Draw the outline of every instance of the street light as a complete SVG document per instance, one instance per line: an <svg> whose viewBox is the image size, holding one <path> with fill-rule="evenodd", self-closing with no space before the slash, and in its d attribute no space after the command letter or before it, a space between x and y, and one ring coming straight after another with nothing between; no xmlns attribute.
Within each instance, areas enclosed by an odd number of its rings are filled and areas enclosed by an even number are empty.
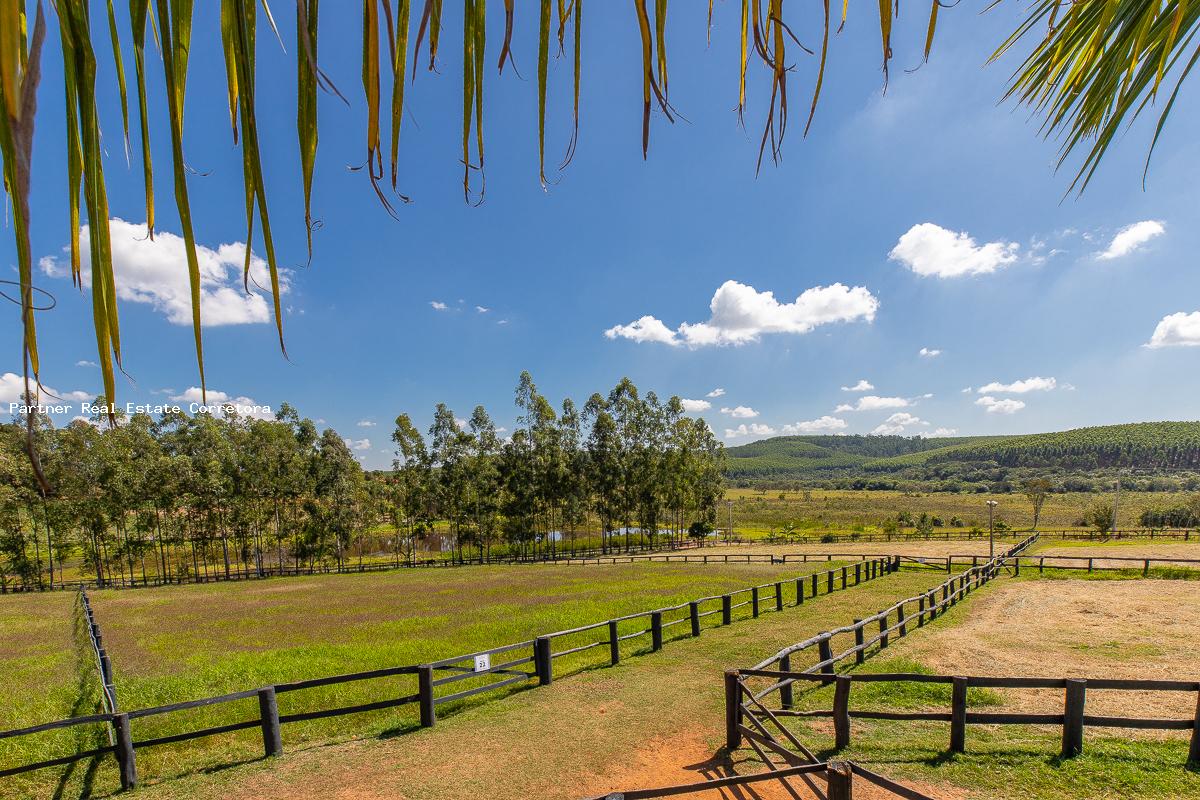
<svg viewBox="0 0 1200 800"><path fill-rule="evenodd" d="M733 527L732 516L733 502L730 498L726 500L727 508L727 529L726 540L727 542L732 541L733 535Z"/></svg>
<svg viewBox="0 0 1200 800"><path fill-rule="evenodd" d="M994 558L994 512L995 508L998 504L998 502L994 500L988 500L987 502L989 514L989 558Z"/></svg>

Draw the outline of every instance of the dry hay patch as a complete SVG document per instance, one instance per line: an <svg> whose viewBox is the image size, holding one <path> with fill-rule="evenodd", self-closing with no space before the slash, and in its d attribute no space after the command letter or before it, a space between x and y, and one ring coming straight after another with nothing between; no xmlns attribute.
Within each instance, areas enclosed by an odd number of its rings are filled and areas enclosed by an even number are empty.
<svg viewBox="0 0 1200 800"><path fill-rule="evenodd" d="M1200 592L1188 581L1009 581L973 598L964 616L950 625L933 624L889 650L889 657L910 657L940 673L965 675L1196 680L1200 675L1193 644L1200 633ZM1087 714L1188 719L1196 712L1196 694L1189 692L1153 692L1090 690L1087 697ZM995 690L1003 699L1003 709L1034 713L1058 713L1062 709L1062 690ZM1157 736L1178 734L1123 730L1122 735Z"/></svg>

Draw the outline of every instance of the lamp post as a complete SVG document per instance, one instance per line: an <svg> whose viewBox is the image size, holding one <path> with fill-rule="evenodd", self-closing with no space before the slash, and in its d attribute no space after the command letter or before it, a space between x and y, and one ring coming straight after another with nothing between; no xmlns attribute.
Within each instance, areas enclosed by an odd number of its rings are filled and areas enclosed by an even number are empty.
<svg viewBox="0 0 1200 800"><path fill-rule="evenodd" d="M988 500L987 503L989 515L989 558L994 558L994 511L999 502L994 500Z"/></svg>
<svg viewBox="0 0 1200 800"><path fill-rule="evenodd" d="M732 541L733 535L733 529L732 514L733 502L730 498L726 500L727 508L727 534L726 541Z"/></svg>
<svg viewBox="0 0 1200 800"><path fill-rule="evenodd" d="M1121 483L1121 471L1119 468L1116 475L1115 491L1113 506L1112 533L1119 538L1118 514L1119 510L1119 503Z"/></svg>

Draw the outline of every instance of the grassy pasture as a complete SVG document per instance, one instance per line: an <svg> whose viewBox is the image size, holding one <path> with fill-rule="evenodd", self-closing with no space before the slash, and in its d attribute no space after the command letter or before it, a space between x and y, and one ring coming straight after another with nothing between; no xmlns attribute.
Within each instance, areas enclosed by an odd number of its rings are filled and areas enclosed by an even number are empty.
<svg viewBox="0 0 1200 800"><path fill-rule="evenodd" d="M63 718L93 713L99 710L99 687L95 661L72 593L0 595L0 699L0 729L7 730ZM51 731L22 739L0 740L0 765L6 766L30 760L40 750L57 754L98 746L101 742L95 738L96 731L78 730ZM44 780L44 776L31 779L19 776L0 779L0 783L24 786Z"/></svg>
<svg viewBox="0 0 1200 800"><path fill-rule="evenodd" d="M806 565L694 565L647 563L609 566L488 567L303 578L92 593L93 605L114 665L118 697L123 708L134 709L238 691L275 683L430 661L530 639L537 635L837 566L823 561ZM146 777L166 776L258 757L262 749L257 729L139 751L139 768ZM395 709L286 725L285 741L290 748L300 742L405 732L417 726L415 705ZM354 704L416 693L415 676L398 676L362 682L309 689L278 696L282 714ZM136 740L257 718L255 699L134 721ZM555 661L556 676L607 663L607 647ZM604 630L556 642L556 651L604 638ZM648 636L623 644L625 656L649 647ZM115 770L105 761L97 785L115 783ZM645 619L622 624L622 634L647 626ZM438 707L440 718L456 710L454 705ZM455 691L477 684L466 680L453 686ZM687 631L681 626L667 630L668 637ZM499 692L456 705L497 698ZM749 616L748 607L735 612L735 617Z"/></svg>
<svg viewBox="0 0 1200 800"><path fill-rule="evenodd" d="M1022 494L985 494L911 493L896 491L834 490L787 491L731 488L726 491L726 499L733 501L733 523L735 531L742 536L766 535L788 523L795 525L799 534L878 532L883 519L895 519L900 512L907 512L916 518L923 512L942 518L947 526L937 530L955 530L948 525L953 517L961 518L964 530L975 526L986 530L988 522L986 500L997 500L996 517L1015 529L1029 528L1032 523L1032 505ZM1100 501L1111 502L1111 496L1089 493L1066 493L1047 496L1039 525L1041 529L1075 529L1087 506ZM1151 492L1122 492L1120 503L1121 528L1135 527L1143 510L1185 505L1191 493ZM718 525L727 525L727 508L720 508Z"/></svg>
<svg viewBox="0 0 1200 800"><path fill-rule="evenodd" d="M284 728L286 756L271 763L256 761L204 774L194 773L140 789L138 795L149 800L336 797L453 800L480 797L574 799L615 789L699 779L723 737L722 670L757 661L764 654L823 630L835 621L859 615L939 583L943 576L928 572L904 572L733 626L705 629L700 639L682 639L653 654L623 661L615 668L585 670L545 688L513 694L498 701L475 704L439 722L436 727L401 737L370 737L315 746L295 741ZM657 771L652 778L638 771L643 767Z"/></svg>
<svg viewBox="0 0 1200 800"><path fill-rule="evenodd" d="M862 671L955 674L1195 679L1194 643L1200 632L1200 597L1187 581L1118 581L1061 579L1036 583L1037 595L1030 593L1036 578L1024 577L991 583L937 621L907 636L867 661ZM941 787L947 797L1052 798L1173 797L1200 796L1200 774L1187 767L1188 733L1086 728L1083 756L1060 760L1061 726L967 726L966 754L949 755L949 723L854 720L850 747L837 755L862 762L890 776L927 787ZM1197 711L1195 694L1101 691L1088 691L1087 714L1188 719ZM949 686L927 684L856 684L850 697L852 710L949 710ZM1062 690L972 689L967 700L973 709L1061 714ZM832 754L833 724L825 720L790 723L799 737L820 754ZM798 709L831 708L833 688L816 688L797 694Z"/></svg>

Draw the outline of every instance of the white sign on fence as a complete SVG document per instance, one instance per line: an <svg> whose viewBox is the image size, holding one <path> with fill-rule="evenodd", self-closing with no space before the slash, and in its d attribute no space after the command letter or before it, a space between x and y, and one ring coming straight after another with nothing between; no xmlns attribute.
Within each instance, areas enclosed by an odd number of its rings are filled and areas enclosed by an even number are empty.
<svg viewBox="0 0 1200 800"><path fill-rule="evenodd" d="M485 654L476 655L474 658L474 670L476 673L485 672L490 670L490 654L485 653Z"/></svg>

